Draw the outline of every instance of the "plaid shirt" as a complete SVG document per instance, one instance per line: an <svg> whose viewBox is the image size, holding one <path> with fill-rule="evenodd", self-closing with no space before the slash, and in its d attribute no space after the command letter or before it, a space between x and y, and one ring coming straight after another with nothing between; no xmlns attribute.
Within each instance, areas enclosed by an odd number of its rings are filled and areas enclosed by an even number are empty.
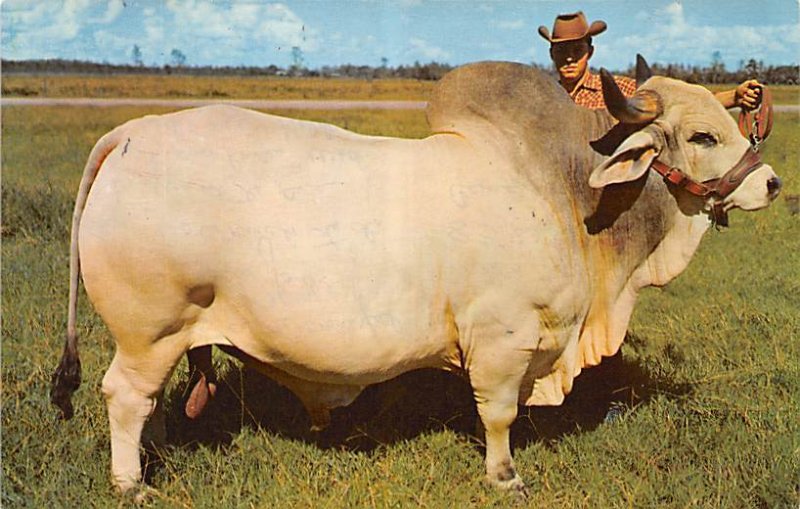
<svg viewBox="0 0 800 509"><path fill-rule="evenodd" d="M603 97L601 80L599 76L588 71L582 83L577 86L570 95L576 104L591 109L605 109L606 105ZM636 87L636 83L633 79L622 76L613 76L622 93L627 97L631 97L635 93Z"/></svg>

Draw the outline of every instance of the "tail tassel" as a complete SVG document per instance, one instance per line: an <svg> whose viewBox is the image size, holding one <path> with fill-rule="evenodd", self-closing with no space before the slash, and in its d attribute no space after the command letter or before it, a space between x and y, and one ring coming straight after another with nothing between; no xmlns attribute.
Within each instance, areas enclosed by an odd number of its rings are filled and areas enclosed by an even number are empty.
<svg viewBox="0 0 800 509"><path fill-rule="evenodd" d="M74 411L71 399L74 392L79 388L81 381L81 366L79 357L77 352L69 347L70 340L67 340L61 360L51 379L51 385L50 398L51 402L61 410L61 418L65 420L71 419L74 415Z"/></svg>

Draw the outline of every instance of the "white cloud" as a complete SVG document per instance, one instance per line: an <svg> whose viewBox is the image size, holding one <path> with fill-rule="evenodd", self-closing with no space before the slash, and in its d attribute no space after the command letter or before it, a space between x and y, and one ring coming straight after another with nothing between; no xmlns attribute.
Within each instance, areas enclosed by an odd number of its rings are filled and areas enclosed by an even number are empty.
<svg viewBox="0 0 800 509"><path fill-rule="evenodd" d="M6 26L11 25L22 26L37 25L42 22L47 20L46 17L56 10L55 5L50 5L43 3L33 5L27 0L6 0L2 5L2 11Z"/></svg>
<svg viewBox="0 0 800 509"><path fill-rule="evenodd" d="M506 21L493 21L492 25L504 30L519 30L525 28L527 24L523 20L519 19L520 20Z"/></svg>
<svg viewBox="0 0 800 509"><path fill-rule="evenodd" d="M153 12L145 14L144 23L144 30L145 34L144 41L149 47L158 46L164 41L165 35L164 27L165 27L164 19L154 11Z"/></svg>
<svg viewBox="0 0 800 509"><path fill-rule="evenodd" d="M430 44L425 40L418 38L411 38L409 41L412 56L416 56L426 60L441 61L445 61L450 58L451 54L449 52Z"/></svg>
<svg viewBox="0 0 800 509"><path fill-rule="evenodd" d="M224 36L234 20L230 19L224 7L205 0L167 0L166 5L169 11L173 14L175 26L180 27L182 32L191 34L196 37L217 37Z"/></svg>
<svg viewBox="0 0 800 509"><path fill-rule="evenodd" d="M634 17L641 21L657 19L659 23L648 23L648 29L644 32L609 40L599 37L594 40L597 49L591 65L623 68L610 62L619 62L619 55L625 55L631 63L636 53L642 53L650 62L673 63L684 63L692 65L708 65L716 51L720 52L723 60L733 70L740 60L752 58L763 59L773 55L787 52L787 47L796 46L800 38L797 24L770 26L754 26L738 25L716 26L690 23L686 18L682 3L675 1L658 10L638 12Z"/></svg>
<svg viewBox="0 0 800 509"><path fill-rule="evenodd" d="M230 19L233 25L241 27L254 27L259 18L261 7L257 5L247 4L235 4L231 7L230 14Z"/></svg>
<svg viewBox="0 0 800 509"><path fill-rule="evenodd" d="M104 5L95 0L69 0L57 1L0 0L3 19L3 28L2 41L4 54L10 58L18 59L55 58L67 58L98 59L108 55L108 48L101 46L94 51L94 55L87 55L85 49L99 38L95 37L101 29L97 25L107 25L113 23L120 15L124 8L122 0L108 0ZM109 43L108 34L100 35L99 39Z"/></svg>
<svg viewBox="0 0 800 509"><path fill-rule="evenodd" d="M60 46L74 41L80 33L92 5L91 0L67 0L61 3L51 2L43 2L7 1L0 4L3 20L2 43L4 55L13 58L54 58L60 56Z"/></svg>
<svg viewBox="0 0 800 509"><path fill-rule="evenodd" d="M314 52L318 50L319 44L317 31L306 26L305 22L283 3L248 3L236 2L232 5L216 3L209 0L167 0L167 7L174 17L174 25L181 27L182 44L186 46L197 45L198 40L203 40L200 46L206 49L206 54L222 57L222 51L233 52L244 49L246 40L257 46L265 46L287 48L298 46L305 52Z"/></svg>
<svg viewBox="0 0 800 509"><path fill-rule="evenodd" d="M102 17L95 20L97 23L106 24L110 23L116 20L123 11L125 7L124 0L108 0L106 11Z"/></svg>
<svg viewBox="0 0 800 509"><path fill-rule="evenodd" d="M250 61L253 54L263 48L263 55L273 54L277 48L287 57L274 63L289 65L291 46L299 46L305 54L316 52L320 45L317 31L306 26L305 22L283 3L250 2L243 0L222 3L212 0L166 0L159 9L151 5L134 5L130 20L119 19L126 11L117 12L112 0L100 10L95 2L94 19L89 18L89 24L116 17L117 21L112 24L88 29L88 36L96 48L90 58L119 62L130 62L132 45L139 45L145 64L168 64L171 49L178 49L185 54L190 64L223 64ZM41 37L37 34L19 42L24 51L15 51L13 58L41 58L50 54L42 50ZM44 19L39 23L44 26L58 16L60 12L49 12L37 17ZM33 18L32 9L26 9L26 16ZM3 33L4 50L9 35ZM62 52L66 44L60 44Z"/></svg>
<svg viewBox="0 0 800 509"><path fill-rule="evenodd" d="M122 51L133 48L132 46L127 38L119 36L107 30L98 30L93 35L93 39L99 48L103 48L107 51L110 50L113 52Z"/></svg>
<svg viewBox="0 0 800 509"><path fill-rule="evenodd" d="M82 15L86 9L92 5L91 0L65 0L63 4L62 15L69 17L73 17Z"/></svg>
<svg viewBox="0 0 800 509"><path fill-rule="evenodd" d="M47 20L41 19L45 24L38 27L38 36L44 39L64 41L74 39L79 33L83 19L86 15L85 11L91 5L89 0L68 0L62 4L61 9L56 8L48 12Z"/></svg>
<svg viewBox="0 0 800 509"><path fill-rule="evenodd" d="M285 47L297 46L308 52L315 52L319 47L317 32L306 27L304 22L284 4L269 4L266 9L266 18L261 25L259 35L272 42Z"/></svg>

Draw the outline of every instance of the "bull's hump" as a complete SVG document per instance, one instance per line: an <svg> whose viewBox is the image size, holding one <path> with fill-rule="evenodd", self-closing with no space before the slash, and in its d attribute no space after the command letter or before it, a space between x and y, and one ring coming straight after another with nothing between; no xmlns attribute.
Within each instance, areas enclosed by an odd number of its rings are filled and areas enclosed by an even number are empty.
<svg viewBox="0 0 800 509"><path fill-rule="evenodd" d="M433 132L457 131L462 123L478 121L489 122L504 130L512 130L533 125L549 125L555 117L564 121L564 115L571 115L574 106L566 93L553 78L540 70L524 64L505 62L481 62L460 67L446 75L435 88L427 109L427 118Z"/></svg>

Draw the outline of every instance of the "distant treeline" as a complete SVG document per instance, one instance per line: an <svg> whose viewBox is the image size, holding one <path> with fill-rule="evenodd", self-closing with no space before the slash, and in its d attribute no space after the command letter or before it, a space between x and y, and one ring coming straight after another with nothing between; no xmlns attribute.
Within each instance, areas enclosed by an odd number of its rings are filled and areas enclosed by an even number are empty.
<svg viewBox="0 0 800 509"><path fill-rule="evenodd" d="M133 74L148 75L166 75L175 74L195 76L244 76L251 77L262 76L321 77L333 78L340 77L366 79L399 78L423 80L437 80L454 67L450 65L434 62L423 64L416 62L412 65L393 67L385 66L375 67L371 66L346 64L338 66L325 66L315 69L294 66L286 68L270 65L262 67L244 66L176 66L172 65L156 66L98 63L94 62L56 59L15 61L2 59L2 73L15 74L72 74L105 75Z"/></svg>
<svg viewBox="0 0 800 509"><path fill-rule="evenodd" d="M752 59L746 62L742 61L736 71L728 71L723 64L719 63L704 67L675 64L651 64L651 68L654 74L676 78L691 83L709 84L732 83L740 83L748 79L757 79L764 84L782 84L793 85L800 84L800 65L765 66L763 62ZM635 66L625 71L624 75L635 76Z"/></svg>
<svg viewBox="0 0 800 509"><path fill-rule="evenodd" d="M413 65L392 67L344 64L337 66L325 66L315 69L297 66L286 68L270 65L264 67L240 66L210 66L166 65L162 66L124 65L57 59L42 60L2 60L2 72L9 74L77 74L100 75L132 74L163 75L175 74L201 76L279 76L374 79L397 78L424 80L437 80L454 67L448 64L435 62L423 64L416 61ZM712 84L719 83L736 83L753 78L767 84L800 84L800 65L765 66L762 61L751 60L741 61L738 70L730 71L719 61L705 67L677 64L651 64L654 74L677 78L692 83ZM616 74L634 76L634 67L622 70L616 70ZM532 65L553 74L552 66Z"/></svg>

